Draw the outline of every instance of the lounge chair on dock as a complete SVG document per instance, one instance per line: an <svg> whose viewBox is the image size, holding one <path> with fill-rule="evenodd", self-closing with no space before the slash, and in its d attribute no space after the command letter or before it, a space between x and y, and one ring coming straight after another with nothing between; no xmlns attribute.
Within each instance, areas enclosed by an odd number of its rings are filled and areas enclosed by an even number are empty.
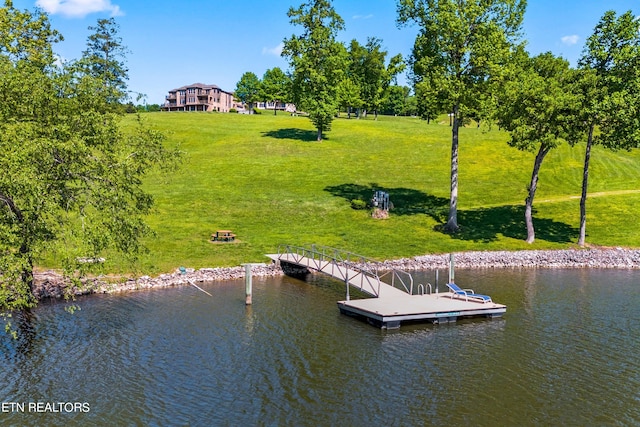
<svg viewBox="0 0 640 427"><path fill-rule="evenodd" d="M468 301L469 299L478 301L483 303L492 302L491 297L486 295L476 294L473 290L469 289L462 289L454 283L448 283L447 285L452 292L451 299L455 298L464 297L465 301Z"/></svg>

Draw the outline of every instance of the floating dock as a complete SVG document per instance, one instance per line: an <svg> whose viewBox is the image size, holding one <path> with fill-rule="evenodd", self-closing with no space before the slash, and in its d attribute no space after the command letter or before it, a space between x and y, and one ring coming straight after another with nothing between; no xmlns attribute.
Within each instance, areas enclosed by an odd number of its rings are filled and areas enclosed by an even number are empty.
<svg viewBox="0 0 640 427"><path fill-rule="evenodd" d="M364 318L370 323L381 328L391 329L400 327L402 322L424 322L437 323L454 322L462 318L483 317L487 318L500 317L506 312L506 305L489 302L485 303L455 298L452 292L434 294L416 295L407 294L382 298L371 298L343 301L337 303L341 313Z"/></svg>
<svg viewBox="0 0 640 427"><path fill-rule="evenodd" d="M415 295L411 276L407 273L395 270L378 272L374 267L376 263L357 255L331 248L313 246L309 248L287 246L280 247L278 254L266 255L279 264L286 273L288 269L293 269L297 272L312 270L329 275L344 282L347 289L347 300L337 302L341 313L366 319L370 324L383 328L391 329L400 327L402 322L426 322L435 323L454 322L462 318L482 317L487 318L501 317L506 311L506 305L465 298L452 292L434 293L424 293L424 287ZM371 297L350 300L349 290L350 285ZM381 280L386 277L390 283Z"/></svg>

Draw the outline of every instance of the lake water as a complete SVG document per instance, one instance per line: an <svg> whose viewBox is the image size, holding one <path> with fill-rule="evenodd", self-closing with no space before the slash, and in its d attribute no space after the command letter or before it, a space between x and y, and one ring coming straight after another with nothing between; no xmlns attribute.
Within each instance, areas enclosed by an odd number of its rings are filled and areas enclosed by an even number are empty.
<svg viewBox="0 0 640 427"><path fill-rule="evenodd" d="M253 306L244 307L244 281L221 282L202 285L213 297L190 287L81 298L77 302L81 309L70 315L60 302L42 304L16 341L0 333L0 396L2 403L0 426L140 425L161 426L265 425L282 426L413 426L422 425L477 426L579 426L640 425L640 271L612 270L456 270L456 283L492 296L494 301L508 305L507 315L500 319L466 320L451 324L417 324L386 331L339 313L335 302L344 298L344 284L316 274L305 282L286 277L254 279ZM415 278L416 283L434 282L432 271Z"/></svg>

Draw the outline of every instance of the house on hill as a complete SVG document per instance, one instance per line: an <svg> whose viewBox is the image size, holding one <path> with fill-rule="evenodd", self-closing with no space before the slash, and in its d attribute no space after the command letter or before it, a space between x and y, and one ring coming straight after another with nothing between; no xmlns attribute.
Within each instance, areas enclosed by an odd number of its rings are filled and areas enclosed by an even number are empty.
<svg viewBox="0 0 640 427"><path fill-rule="evenodd" d="M225 91L215 85L208 85L200 83L194 83L194 84L170 90L164 105L160 108L164 111L207 111L228 112L232 109L242 109L242 104L234 100L233 93Z"/></svg>

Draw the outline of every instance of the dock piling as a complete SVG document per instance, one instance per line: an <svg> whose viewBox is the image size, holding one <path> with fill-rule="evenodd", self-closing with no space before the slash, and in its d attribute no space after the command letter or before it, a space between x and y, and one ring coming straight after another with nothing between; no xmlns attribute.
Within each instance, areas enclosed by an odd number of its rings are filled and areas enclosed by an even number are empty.
<svg viewBox="0 0 640 427"><path fill-rule="evenodd" d="M454 254L452 253L450 254L449 267L449 279L448 283L455 283L454 275Z"/></svg>
<svg viewBox="0 0 640 427"><path fill-rule="evenodd" d="M252 305L252 264L248 263L247 264L243 264L245 268L245 292L246 296L245 301L245 305Z"/></svg>

